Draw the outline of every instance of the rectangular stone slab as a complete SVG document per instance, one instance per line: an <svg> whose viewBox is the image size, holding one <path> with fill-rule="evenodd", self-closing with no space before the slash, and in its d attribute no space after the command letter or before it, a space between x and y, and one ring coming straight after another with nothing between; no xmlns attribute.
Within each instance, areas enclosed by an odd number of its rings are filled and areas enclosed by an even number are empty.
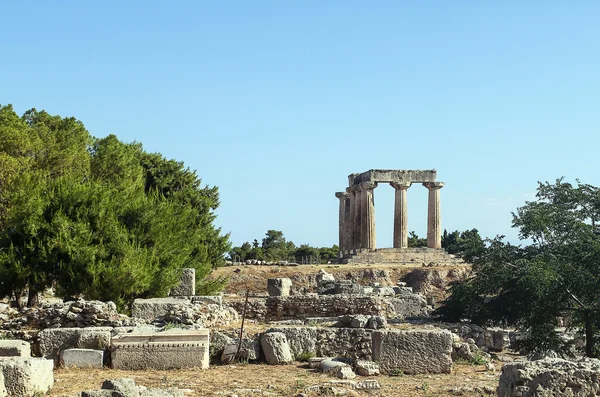
<svg viewBox="0 0 600 397"><path fill-rule="evenodd" d="M111 352L112 365L114 369L136 370L149 369L159 369L208 368L209 364L209 329L191 331L172 331L158 333L118 335L112 339Z"/></svg>
<svg viewBox="0 0 600 397"><path fill-rule="evenodd" d="M0 357L31 357L31 347L30 343L22 340L0 340Z"/></svg>
<svg viewBox="0 0 600 397"><path fill-rule="evenodd" d="M84 349L67 349L62 351L61 350L60 360L61 364L66 367L89 368L102 368L103 366L104 350Z"/></svg>
<svg viewBox="0 0 600 397"><path fill-rule="evenodd" d="M53 373L54 361L41 358L21 357L10 357L8 358L0 358L0 371L4 378L4 383L8 396L27 396L42 395L52 388L54 381Z"/></svg>
<svg viewBox="0 0 600 397"><path fill-rule="evenodd" d="M111 335L112 327L90 327L88 328L61 328L45 329L39 333L40 346L40 350L43 357L58 360L60 356L60 351L73 348L80 348L102 350L110 346Z"/></svg>
<svg viewBox="0 0 600 397"><path fill-rule="evenodd" d="M379 364L381 373L389 375L401 371L406 374L443 373L450 373L452 368L452 335L449 331L429 330L415 330L397 331L387 330L385 331L374 331L372 337L373 361Z"/></svg>

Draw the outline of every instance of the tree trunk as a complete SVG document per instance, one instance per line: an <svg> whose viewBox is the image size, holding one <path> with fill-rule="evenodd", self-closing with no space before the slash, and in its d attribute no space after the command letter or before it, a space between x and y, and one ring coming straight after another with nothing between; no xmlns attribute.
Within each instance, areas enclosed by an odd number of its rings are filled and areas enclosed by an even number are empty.
<svg viewBox="0 0 600 397"><path fill-rule="evenodd" d="M585 312L584 316L585 332L586 342L585 351L587 357L595 357L594 346L594 333L593 326L589 312Z"/></svg>
<svg viewBox="0 0 600 397"><path fill-rule="evenodd" d="M39 293L34 289L30 286L28 296L27 307L37 307L39 304Z"/></svg>

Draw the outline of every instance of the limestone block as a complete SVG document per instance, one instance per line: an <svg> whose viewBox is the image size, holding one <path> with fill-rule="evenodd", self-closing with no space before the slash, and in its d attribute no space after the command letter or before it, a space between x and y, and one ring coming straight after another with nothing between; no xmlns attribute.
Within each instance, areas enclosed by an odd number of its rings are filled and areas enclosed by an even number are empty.
<svg viewBox="0 0 600 397"><path fill-rule="evenodd" d="M210 344L209 349L210 357L214 359L215 358L220 358L226 346L227 346L233 343L234 339L223 333L217 330L213 330L210 335Z"/></svg>
<svg viewBox="0 0 600 397"><path fill-rule="evenodd" d="M101 388L104 390L110 390L115 393L119 397L139 397L139 392L133 379L127 378L120 378L118 379L110 379L104 381Z"/></svg>
<svg viewBox="0 0 600 397"><path fill-rule="evenodd" d="M221 356L221 363L226 364L231 362L238 351L239 346L239 353L237 358L248 361L251 360L255 360L259 359L261 350L261 344L260 339L254 339L244 338L242 340L241 347L239 344L239 339L235 340L232 339L230 343L225 347Z"/></svg>
<svg viewBox="0 0 600 397"><path fill-rule="evenodd" d="M367 322L366 328L371 329L379 329L386 328L387 326L387 321L385 317L373 315L369 319L368 324Z"/></svg>
<svg viewBox="0 0 600 397"><path fill-rule="evenodd" d="M269 332L271 333L266 333L261 336L261 344L267 363L271 365L275 365L291 363L294 360L285 334L281 332Z"/></svg>
<svg viewBox="0 0 600 397"><path fill-rule="evenodd" d="M350 327L353 328L364 328L367 324L370 318L369 316L365 315L357 315L353 316L350 322Z"/></svg>
<svg viewBox="0 0 600 397"><path fill-rule="evenodd" d="M381 387L377 380L373 379L368 379L357 383L355 387L357 389L367 389L365 390L374 389L380 389Z"/></svg>
<svg viewBox="0 0 600 397"><path fill-rule="evenodd" d="M326 359L320 361L319 367L323 373L329 373L338 367L349 366L348 364L341 360L336 358L330 358Z"/></svg>
<svg viewBox="0 0 600 397"><path fill-rule="evenodd" d="M112 328L108 327L91 327L89 328L62 328L44 329L39 334L39 342L41 355L45 358L49 358L55 360L59 359L60 350L75 348L93 349L100 350L107 349L110 345Z"/></svg>
<svg viewBox="0 0 600 397"><path fill-rule="evenodd" d="M224 298L220 295L217 295L213 296L192 296L191 300L193 304L194 303L207 303L216 304L220 306L222 306L222 298Z"/></svg>
<svg viewBox="0 0 600 397"><path fill-rule="evenodd" d="M52 388L54 382L53 371L54 365L53 361L42 358L20 357L12 357L0 359L0 372L3 376L7 395L17 397L27 397L39 394L44 394Z"/></svg>
<svg viewBox="0 0 600 397"><path fill-rule="evenodd" d="M391 296L396 295L396 293L393 287L374 287L373 289L373 293L378 295L385 296Z"/></svg>
<svg viewBox="0 0 600 397"><path fill-rule="evenodd" d="M66 367L89 368L102 368L103 366L104 350L84 349L66 349L61 351L60 356L60 361L62 365Z"/></svg>
<svg viewBox="0 0 600 397"><path fill-rule="evenodd" d="M523 361L508 363L503 366L497 390L498 397L537 396L551 397L558 396L595 396L600 395L600 379L598 375L600 371L600 360L596 359L584 358L577 361L569 361L558 358L547 358L536 361Z"/></svg>
<svg viewBox="0 0 600 397"><path fill-rule="evenodd" d="M452 366L452 361L451 357L453 341L452 335L449 331L425 330L408 330L404 331L373 331L373 361L378 362L382 373L387 374L395 373L400 370L407 374L440 373L450 373Z"/></svg>
<svg viewBox="0 0 600 397"><path fill-rule="evenodd" d="M292 283L291 279L287 278L269 278L267 281L267 291L270 296L289 296L290 294Z"/></svg>
<svg viewBox="0 0 600 397"><path fill-rule="evenodd" d="M5 386L3 373L4 372L0 371L0 396L7 396L8 394Z"/></svg>
<svg viewBox="0 0 600 397"><path fill-rule="evenodd" d="M190 297L195 295L195 268L182 268L181 271L180 284L173 288L170 293L171 296L188 296Z"/></svg>
<svg viewBox="0 0 600 397"><path fill-rule="evenodd" d="M151 299L135 299L132 305L132 317L138 319L149 321L152 321L157 318L167 315L170 311L182 306L191 306L191 302L190 299L180 298L153 298Z"/></svg>
<svg viewBox="0 0 600 397"><path fill-rule="evenodd" d="M356 372L359 374L357 375L366 376L380 375L379 365L372 361L361 360L357 360L355 365L356 367Z"/></svg>
<svg viewBox="0 0 600 397"><path fill-rule="evenodd" d="M30 343L22 340L0 340L0 357L31 357L31 347Z"/></svg>
<svg viewBox="0 0 600 397"><path fill-rule="evenodd" d="M177 369L198 367L207 369L209 365L209 329L202 330L188 331L176 330L158 333L117 335L112 339L111 350L112 365L114 369L136 370L143 369Z"/></svg>

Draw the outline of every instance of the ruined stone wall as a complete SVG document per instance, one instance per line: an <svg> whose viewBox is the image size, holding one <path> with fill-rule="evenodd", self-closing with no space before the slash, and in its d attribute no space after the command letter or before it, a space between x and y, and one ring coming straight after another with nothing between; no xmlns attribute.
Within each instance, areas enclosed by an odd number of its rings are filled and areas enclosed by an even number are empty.
<svg viewBox="0 0 600 397"><path fill-rule="evenodd" d="M356 295L304 295L281 297L269 297L266 301L266 315L265 320L270 321L293 319L304 319L310 317L333 317L348 314L355 314L376 315L388 318L398 318L428 316L428 311L425 298L416 294L408 294L391 297Z"/></svg>

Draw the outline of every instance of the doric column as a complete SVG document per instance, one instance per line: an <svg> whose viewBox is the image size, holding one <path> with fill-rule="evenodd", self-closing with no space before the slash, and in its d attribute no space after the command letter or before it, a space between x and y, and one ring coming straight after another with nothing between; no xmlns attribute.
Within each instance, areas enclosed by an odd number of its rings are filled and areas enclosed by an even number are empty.
<svg viewBox="0 0 600 397"><path fill-rule="evenodd" d="M408 248L408 229L407 206L407 189L411 186L411 182L406 182L402 183L389 183L395 190L394 224L393 245L394 248Z"/></svg>
<svg viewBox="0 0 600 397"><path fill-rule="evenodd" d="M360 192L356 186L353 186L346 189L346 192L349 193L350 202L349 215L348 226L347 224L349 235L348 239L349 241L349 245L348 250L355 250L360 248L360 215L359 217L360 209Z"/></svg>
<svg viewBox="0 0 600 397"><path fill-rule="evenodd" d="M427 240L427 244L428 248L434 248L441 249L441 236L442 232L441 227L440 198L440 189L444 186L444 182L427 182L422 184L429 190L428 201L428 217Z"/></svg>
<svg viewBox="0 0 600 397"><path fill-rule="evenodd" d="M346 246L346 206L347 202L346 200L349 194L345 192L336 192L335 195L340 201L339 206L339 249L341 254L343 254L343 251L349 249Z"/></svg>
<svg viewBox="0 0 600 397"><path fill-rule="evenodd" d="M376 245L375 217L374 200L374 196L373 191L377 184L372 182L363 182L359 184L361 197L360 201L361 205L361 248L371 249L369 250L375 249Z"/></svg>

